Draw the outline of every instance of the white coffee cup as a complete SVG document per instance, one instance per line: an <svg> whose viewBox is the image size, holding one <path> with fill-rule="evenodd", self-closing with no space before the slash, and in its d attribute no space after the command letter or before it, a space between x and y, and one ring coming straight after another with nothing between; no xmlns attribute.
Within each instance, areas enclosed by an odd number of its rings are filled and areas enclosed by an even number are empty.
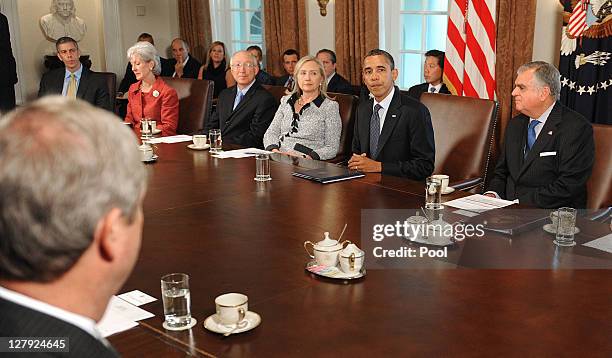
<svg viewBox="0 0 612 358"><path fill-rule="evenodd" d="M234 326L243 321L248 310L248 298L246 295L238 293L226 293L215 298L216 314L220 323L227 326Z"/></svg>
<svg viewBox="0 0 612 358"><path fill-rule="evenodd" d="M449 182L449 177L448 175L438 174L437 175L433 175L430 177L440 180L442 193L444 193L447 189Z"/></svg>
<svg viewBox="0 0 612 358"><path fill-rule="evenodd" d="M205 135L193 135L192 139L193 141L194 146L200 148L205 147L205 146L207 142L207 136Z"/></svg>
<svg viewBox="0 0 612 358"><path fill-rule="evenodd" d="M156 121L152 120L151 122L150 120L150 124L152 133L155 133L156 131Z"/></svg>

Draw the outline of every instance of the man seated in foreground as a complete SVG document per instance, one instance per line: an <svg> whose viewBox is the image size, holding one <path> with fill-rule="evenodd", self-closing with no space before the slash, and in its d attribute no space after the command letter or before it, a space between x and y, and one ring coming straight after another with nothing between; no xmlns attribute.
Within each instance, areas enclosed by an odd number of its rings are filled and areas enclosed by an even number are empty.
<svg viewBox="0 0 612 358"><path fill-rule="evenodd" d="M594 158L594 143L592 126L583 116L558 102L561 86L559 72L553 65L540 61L523 64L518 70L513 93L515 107L521 114L511 119L507 126L501 153L486 195L499 197L509 200L518 199L521 204L533 205L542 208L555 208L566 206L583 209L586 205L586 183L591 174Z"/></svg>
<svg viewBox="0 0 612 358"><path fill-rule="evenodd" d="M85 102L50 96L26 105L8 114L0 123L0 233L2 243L0 247L0 337L68 337L66 356L75 357L116 357L117 353L96 329L96 321L100 320L112 295L121 288L134 266L140 249L143 220L142 202L146 186L146 173L139 157L138 145L131 131L110 113L93 107Z"/></svg>
<svg viewBox="0 0 612 358"><path fill-rule="evenodd" d="M369 100L360 100L356 117L352 147L354 153L348 163L350 169L406 177L421 181L433 172L435 156L434 134L429 111L424 105L411 97L402 94L394 84L399 72L395 67L393 57L386 51L376 49L370 51L363 60L363 79L370 93Z"/></svg>

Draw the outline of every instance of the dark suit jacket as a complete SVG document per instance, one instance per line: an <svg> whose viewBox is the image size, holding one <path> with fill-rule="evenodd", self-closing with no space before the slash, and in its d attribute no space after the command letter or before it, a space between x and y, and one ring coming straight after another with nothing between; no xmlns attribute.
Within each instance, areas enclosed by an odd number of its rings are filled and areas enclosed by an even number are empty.
<svg viewBox="0 0 612 358"><path fill-rule="evenodd" d="M346 94L352 94L353 91L352 86L346 79L336 72L330 81L327 86L327 92L341 93Z"/></svg>
<svg viewBox="0 0 612 358"><path fill-rule="evenodd" d="M378 152L374 160L382 162L382 173L391 175L407 177L418 180L424 179L433 172L435 156L434 134L429 111L424 105L408 96L402 94L397 86L385 118L378 144ZM373 111L373 99L360 102L357 111L352 148L354 154L369 153L370 122Z"/></svg>
<svg viewBox="0 0 612 358"><path fill-rule="evenodd" d="M0 82L0 86L12 86L17 83L16 64L12 51L10 40L9 24L6 16L0 13Z"/></svg>
<svg viewBox="0 0 612 358"><path fill-rule="evenodd" d="M420 98L423 93L428 91L429 84L427 83L421 83L423 84L416 85L411 87L408 91L408 95L418 100L420 100ZM439 92L437 93L446 94L450 94L450 92L445 84L443 83L441 88Z"/></svg>
<svg viewBox="0 0 612 358"><path fill-rule="evenodd" d="M79 83L76 97L86 101L98 107L113 111L106 81L104 77L88 69L83 66L82 76ZM41 79L39 88L38 97L53 94L62 94L65 72L63 67L46 72Z"/></svg>
<svg viewBox="0 0 612 358"><path fill-rule="evenodd" d="M190 55L188 60L183 69L183 74L182 78L191 78L196 79L198 78L199 70L202 65L197 59ZM172 77L172 76L175 71L176 59L173 58L168 60L167 68L164 70L162 67L162 76L168 77Z"/></svg>
<svg viewBox="0 0 612 358"><path fill-rule="evenodd" d="M112 349L107 347L100 341L78 327L56 318L0 298L0 337L68 337L69 352L65 353L23 353L7 354L11 357L49 356L76 357L118 357L117 352Z"/></svg>
<svg viewBox="0 0 612 358"><path fill-rule="evenodd" d="M256 81L246 94L235 110L232 110L237 91L237 87L233 86L224 90L220 93L216 110L207 124L207 130L214 128L221 128L222 140L248 147L263 148L263 137L271 122L275 114L278 104L273 96Z"/></svg>
<svg viewBox="0 0 612 358"><path fill-rule="evenodd" d="M278 77L275 78L275 85L280 86L285 86L285 84L287 81L290 75L286 74L285 75ZM295 79L294 77L294 81L295 83Z"/></svg>
<svg viewBox="0 0 612 358"><path fill-rule="evenodd" d="M586 182L590 176L594 160L594 145L592 125L581 115L557 101L526 158L523 153L526 143L529 117L522 114L510 120L507 126L501 154L488 190L495 191L500 197L510 200L519 199L520 203L545 208L555 208L566 206L577 208L584 208L586 204Z"/></svg>
<svg viewBox="0 0 612 358"><path fill-rule="evenodd" d="M257 81L261 84L268 85L275 85L275 78L264 70L260 70L256 76Z"/></svg>

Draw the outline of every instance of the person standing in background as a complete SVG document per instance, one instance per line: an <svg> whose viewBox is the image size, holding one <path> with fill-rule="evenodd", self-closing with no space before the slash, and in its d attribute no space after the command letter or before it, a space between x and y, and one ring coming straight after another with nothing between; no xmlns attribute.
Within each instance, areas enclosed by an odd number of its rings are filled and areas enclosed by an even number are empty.
<svg viewBox="0 0 612 358"><path fill-rule="evenodd" d="M10 39L10 34L8 20L4 14L0 13L0 113L12 110L15 106L15 93L14 86L18 81L16 70L16 63L12 51Z"/></svg>

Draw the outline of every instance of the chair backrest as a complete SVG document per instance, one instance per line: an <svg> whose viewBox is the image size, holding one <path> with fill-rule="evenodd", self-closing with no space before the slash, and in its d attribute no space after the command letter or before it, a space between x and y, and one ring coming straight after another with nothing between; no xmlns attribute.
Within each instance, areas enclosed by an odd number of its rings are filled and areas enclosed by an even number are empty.
<svg viewBox="0 0 612 358"><path fill-rule="evenodd" d="M207 80L200 80L188 78L178 78L164 77L163 80L170 86L176 90L179 100L179 120L177 130L177 134L191 134L202 131L211 113L213 99L212 98L214 90L214 82Z"/></svg>
<svg viewBox="0 0 612 358"><path fill-rule="evenodd" d="M278 103L280 103L281 98L287 94L287 90L284 86L268 85L262 85L263 89L264 88L274 96Z"/></svg>
<svg viewBox="0 0 612 358"><path fill-rule="evenodd" d="M339 103L339 110L342 123L342 129L339 150L335 158L328 161L338 163L348 159L352 152L352 142L354 131L354 127L357 105L358 107L358 99L356 96L352 95L337 93L328 93L329 96Z"/></svg>
<svg viewBox="0 0 612 358"><path fill-rule="evenodd" d="M482 181L481 187L486 182L488 171L494 164L490 162L492 152L494 148L494 137L497 120L498 105L495 101L475 98L440 94L424 93L419 100L430 110L435 139L435 160L434 173L449 175L451 182L480 177Z"/></svg>
<svg viewBox="0 0 612 358"><path fill-rule="evenodd" d="M595 150L594 164L592 170L592 174L587 183L587 208L594 209L604 208L612 206L612 140L612 126L608 125L593 124L593 130Z"/></svg>
<svg viewBox="0 0 612 358"><path fill-rule="evenodd" d="M105 78L109 94L110 100L110 104L109 104L112 111L115 111L116 105L116 89L117 77L115 73L107 72L96 72L100 75Z"/></svg>

